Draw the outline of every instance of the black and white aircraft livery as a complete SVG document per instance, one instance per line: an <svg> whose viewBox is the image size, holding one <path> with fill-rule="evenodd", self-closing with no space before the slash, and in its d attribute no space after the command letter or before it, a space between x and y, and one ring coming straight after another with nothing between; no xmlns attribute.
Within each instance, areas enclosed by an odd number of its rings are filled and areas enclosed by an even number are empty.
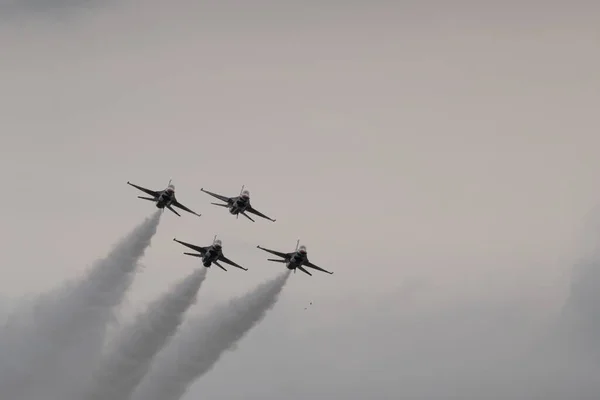
<svg viewBox="0 0 600 400"><path fill-rule="evenodd" d="M308 260L306 246L299 246L299 241L298 239L295 251L290 253L285 253L272 250L257 246L258 248L282 258L284 259L268 259L268 261L278 262L285 263L287 268L291 270L299 269L307 274L312 276L312 274L302 267L307 267L321 271L329 274L333 274L333 272L330 272L313 264Z"/></svg>
<svg viewBox="0 0 600 400"><path fill-rule="evenodd" d="M221 240L216 239L216 234L212 245L210 246L203 247L180 241L175 238L173 240L187 247L199 252L201 254L191 253L183 253L183 254L201 258L204 266L208 268L213 263L223 270L227 271L224 267L219 264L219 261L247 271L248 269L241 266L230 260L223 255Z"/></svg>
<svg viewBox="0 0 600 400"><path fill-rule="evenodd" d="M156 207L164 210L165 207L180 217L181 215L171 207L177 207L183 210L198 216L202 215L191 210L178 202L175 196L175 188L169 179L169 183L166 189L159 191L153 191L131 183L129 181L126 183L144 192L152 197L137 196L138 198L155 202L156 203Z"/></svg>
<svg viewBox="0 0 600 400"><path fill-rule="evenodd" d="M238 219L240 213L253 222L256 221L246 214L248 212L274 222L277 221L265 215L254 209L250 203L250 194L248 190L245 190L243 185L239 196L232 197L228 197L207 191L201 188L202 191L226 203L227 204L215 203L211 203L211 204L227 208L232 215L236 215Z"/></svg>

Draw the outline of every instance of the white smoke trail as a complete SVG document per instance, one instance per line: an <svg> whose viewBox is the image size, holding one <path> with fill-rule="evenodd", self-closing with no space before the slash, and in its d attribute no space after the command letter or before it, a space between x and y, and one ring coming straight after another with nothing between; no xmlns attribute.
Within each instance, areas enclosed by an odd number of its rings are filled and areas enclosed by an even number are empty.
<svg viewBox="0 0 600 400"><path fill-rule="evenodd" d="M213 368L224 352L231 349L240 339L263 319L269 309L273 307L290 274L289 270L276 278L262 284L247 294L217 308L206 317L186 325L186 327L157 358L152 368L134 393L133 400L179 400L186 392L191 384Z"/></svg>
<svg viewBox="0 0 600 400"><path fill-rule="evenodd" d="M124 330L115 341L115 344L110 354L102 361L89 389L83 398L91 400L126 400L130 398L133 392L150 368L151 363L154 357L163 347L177 330L183 319L184 314L195 301L199 289L206 276L207 268L201 268L195 271L163 296L149 306L145 312L137 317L133 324Z"/></svg>
<svg viewBox="0 0 600 400"><path fill-rule="evenodd" d="M18 311L16 329L4 331L1 358L0 385L2 396L14 400L48 400L55 399L66 400L68 388L74 388L85 377L101 353L107 326L112 317L113 308L120 304L132 283L138 262L143 256L157 230L162 212L158 211L148 218L117 244L107 257L96 262L83 278L36 299L31 309Z"/></svg>

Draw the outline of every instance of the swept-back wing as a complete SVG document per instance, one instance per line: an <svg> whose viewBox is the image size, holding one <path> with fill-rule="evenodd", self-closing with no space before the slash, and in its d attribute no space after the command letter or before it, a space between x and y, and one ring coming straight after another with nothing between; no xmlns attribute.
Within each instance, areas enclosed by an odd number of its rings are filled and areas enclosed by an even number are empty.
<svg viewBox="0 0 600 400"><path fill-rule="evenodd" d="M221 255L218 260L225 263L233 266L244 270L247 271L248 269L241 266L225 257L224 255Z"/></svg>
<svg viewBox="0 0 600 400"><path fill-rule="evenodd" d="M162 191L155 191L148 189L142 187L131 183L129 181L126 183L138 189L155 198L159 196L161 192Z"/></svg>
<svg viewBox="0 0 600 400"><path fill-rule="evenodd" d="M203 256L206 252L208 248L209 247L204 247L195 245L178 240L175 237L173 240L187 247L199 252Z"/></svg>
<svg viewBox="0 0 600 400"><path fill-rule="evenodd" d="M246 209L247 212L254 214L261 217L269 220L273 222L277 221L276 220L269 217L253 208L250 204Z"/></svg>
<svg viewBox="0 0 600 400"><path fill-rule="evenodd" d="M172 205L190 213L199 216L201 216L201 214L199 214L186 207L176 200L174 200L172 204Z"/></svg>
<svg viewBox="0 0 600 400"><path fill-rule="evenodd" d="M292 253L285 253L272 250L264 248L260 246L258 246L256 247L270 253L283 258L288 259Z"/></svg>
<svg viewBox="0 0 600 400"><path fill-rule="evenodd" d="M320 267L319 267L312 263L307 261L306 260L303 264L304 266L321 271L329 274L333 274L333 272L330 272Z"/></svg>
<svg viewBox="0 0 600 400"><path fill-rule="evenodd" d="M231 198L214 193L203 189L202 187L201 190L202 191L222 201L229 203L231 202L233 198Z"/></svg>

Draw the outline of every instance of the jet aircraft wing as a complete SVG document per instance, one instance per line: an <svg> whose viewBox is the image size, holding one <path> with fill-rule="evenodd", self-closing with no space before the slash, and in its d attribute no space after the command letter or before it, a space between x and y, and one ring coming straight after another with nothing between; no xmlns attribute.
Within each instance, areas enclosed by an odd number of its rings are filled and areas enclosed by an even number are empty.
<svg viewBox="0 0 600 400"><path fill-rule="evenodd" d="M330 272L320 267L319 267L312 263L308 261L305 261L303 264L304 266L321 271L329 274L333 274L333 272Z"/></svg>
<svg viewBox="0 0 600 400"><path fill-rule="evenodd" d="M223 255L221 255L218 260L225 263L233 266L247 271L248 269L241 266L230 260Z"/></svg>
<svg viewBox="0 0 600 400"><path fill-rule="evenodd" d="M202 187L201 190L202 191L222 201L229 203L232 201L232 198L231 198L221 195L205 190Z"/></svg>
<svg viewBox="0 0 600 400"><path fill-rule="evenodd" d="M246 211L256 215L269 220L273 222L277 221L263 214L255 209L250 205L246 208L245 212Z"/></svg>
<svg viewBox="0 0 600 400"><path fill-rule="evenodd" d="M148 189L142 187L131 183L129 181L126 183L146 193L147 194L156 198L157 197L160 195L161 191L155 191Z"/></svg>
<svg viewBox="0 0 600 400"><path fill-rule="evenodd" d="M288 259L292 253L284 253L268 249L259 246L256 247L270 253L283 258Z"/></svg>
<svg viewBox="0 0 600 400"><path fill-rule="evenodd" d="M205 247L195 245L178 240L175 237L173 240L183 245L196 251L197 251L203 255L205 254L209 246Z"/></svg>
<svg viewBox="0 0 600 400"><path fill-rule="evenodd" d="M199 216L201 216L201 214L199 214L186 207L176 200L175 199L172 203L172 206L174 206L186 211L192 214Z"/></svg>

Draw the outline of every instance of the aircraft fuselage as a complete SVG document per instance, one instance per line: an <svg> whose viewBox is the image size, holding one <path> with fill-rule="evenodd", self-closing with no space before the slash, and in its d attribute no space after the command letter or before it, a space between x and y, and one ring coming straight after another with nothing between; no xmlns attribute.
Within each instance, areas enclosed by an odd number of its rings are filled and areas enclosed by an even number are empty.
<svg viewBox="0 0 600 400"><path fill-rule="evenodd" d="M240 196L229 205L229 210L232 215L235 215L245 211L247 208L249 204L249 198L247 198Z"/></svg>
<svg viewBox="0 0 600 400"><path fill-rule="evenodd" d="M218 260L222 253L222 249L220 247L212 246L206 251L206 252L202 258L202 262L205 267L210 267L212 263Z"/></svg>
<svg viewBox="0 0 600 400"><path fill-rule="evenodd" d="M299 266L302 266L305 261L307 260L307 256L306 253L302 253L298 251L294 253L290 259L286 264L287 268L291 270L295 269Z"/></svg>
<svg viewBox="0 0 600 400"><path fill-rule="evenodd" d="M174 199L174 192L168 190L161 193L157 200L156 205L157 208L164 208L172 204Z"/></svg>

